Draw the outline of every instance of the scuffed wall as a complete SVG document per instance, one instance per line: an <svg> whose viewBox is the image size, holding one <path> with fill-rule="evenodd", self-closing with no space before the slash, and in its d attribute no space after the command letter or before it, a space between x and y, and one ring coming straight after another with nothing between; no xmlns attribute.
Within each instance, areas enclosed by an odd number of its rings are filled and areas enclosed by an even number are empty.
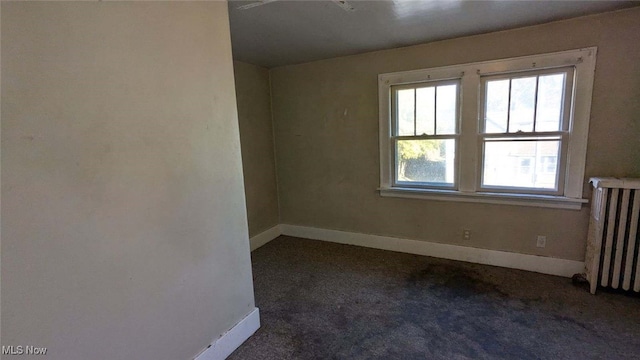
<svg viewBox="0 0 640 360"><path fill-rule="evenodd" d="M590 176L640 176L640 83L637 78L640 71L640 8L506 31L442 41L426 44L271 69L272 97L281 218L282 223L398 237L583 261L588 224L589 204L578 211L515 206L419 200L381 197L376 190L379 186L378 115L377 74L598 46L598 54L590 126L585 184ZM545 249L535 247L537 234L548 236ZM471 240L463 241L462 229L471 229ZM590 197L589 185L585 185L584 197Z"/></svg>
<svg viewBox="0 0 640 360"><path fill-rule="evenodd" d="M238 116L242 153L249 231L250 236L254 236L278 224L279 218L278 197L275 164L275 158L271 108L269 71L265 68L242 62L234 61L235 80L238 108Z"/></svg>
<svg viewBox="0 0 640 360"><path fill-rule="evenodd" d="M46 359L76 360L83 359L191 359L254 308L227 6L226 2L2 2L2 345L30 345L48 347Z"/></svg>

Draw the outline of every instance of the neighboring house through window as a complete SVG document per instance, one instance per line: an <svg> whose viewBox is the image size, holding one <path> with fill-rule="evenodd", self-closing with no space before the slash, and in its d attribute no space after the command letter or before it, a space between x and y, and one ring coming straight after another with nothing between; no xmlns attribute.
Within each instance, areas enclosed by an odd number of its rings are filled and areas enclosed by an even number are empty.
<svg viewBox="0 0 640 360"><path fill-rule="evenodd" d="M380 125L381 195L387 196L413 197L444 200L501 203L578 209L585 200L581 199L583 182L592 87L595 67L596 47L579 50L379 75Z"/></svg>

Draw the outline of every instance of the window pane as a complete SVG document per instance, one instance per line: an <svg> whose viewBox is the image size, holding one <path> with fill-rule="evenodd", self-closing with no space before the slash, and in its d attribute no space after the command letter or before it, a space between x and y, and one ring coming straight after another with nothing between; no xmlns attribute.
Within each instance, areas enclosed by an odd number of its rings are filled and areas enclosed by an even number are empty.
<svg viewBox="0 0 640 360"><path fill-rule="evenodd" d="M397 90L398 134L400 136L415 135L414 128L414 116L415 104L414 89Z"/></svg>
<svg viewBox="0 0 640 360"><path fill-rule="evenodd" d="M565 78L565 73L546 75L539 77L536 119L536 131L556 131L560 130L563 98Z"/></svg>
<svg viewBox="0 0 640 360"><path fill-rule="evenodd" d="M557 189L558 168L557 169L560 140L542 141L532 140L530 141L486 141L484 147L483 186L491 186L514 187L548 189Z"/></svg>
<svg viewBox="0 0 640 360"><path fill-rule="evenodd" d="M535 104L536 80L536 76L532 77L511 79L510 119L509 124L509 132L519 132L517 131L529 132L533 131L534 110Z"/></svg>
<svg viewBox="0 0 640 360"><path fill-rule="evenodd" d="M557 157L553 156L543 156L539 159L541 160L538 164L538 174L552 173L556 171L557 165Z"/></svg>
<svg viewBox="0 0 640 360"><path fill-rule="evenodd" d="M435 127L435 87L417 88L416 98L417 102L416 107L416 116L417 120L416 125L416 135L434 135Z"/></svg>
<svg viewBox="0 0 640 360"><path fill-rule="evenodd" d="M401 140L397 141L396 174L397 182L406 182L439 183L443 185L453 185L454 181L455 153L455 139L438 140Z"/></svg>
<svg viewBox="0 0 640 360"><path fill-rule="evenodd" d="M505 80L501 80L487 81L486 85L485 116L485 133L507 133L507 123L509 100L509 79Z"/></svg>
<svg viewBox="0 0 640 360"><path fill-rule="evenodd" d="M457 85L453 85L437 86L436 99L436 134L440 135L455 134L456 132L456 116L457 94Z"/></svg>

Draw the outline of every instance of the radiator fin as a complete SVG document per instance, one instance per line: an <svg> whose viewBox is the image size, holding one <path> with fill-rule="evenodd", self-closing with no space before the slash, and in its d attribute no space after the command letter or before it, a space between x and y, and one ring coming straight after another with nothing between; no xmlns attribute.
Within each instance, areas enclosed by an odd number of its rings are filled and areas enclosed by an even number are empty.
<svg viewBox="0 0 640 360"><path fill-rule="evenodd" d="M636 260L635 264L636 270L634 289L636 291L640 291L640 276L638 276L638 271L640 271L640 266L638 263L640 260L638 257L637 234L640 212L640 195L636 189L634 192L632 210L629 233L629 242L625 266L623 285L623 290L629 290L631 285L634 263L634 256Z"/></svg>
<svg viewBox="0 0 640 360"><path fill-rule="evenodd" d="M617 237L615 245L615 257L613 269L613 274L611 286L616 289L619 287L620 274L622 265L622 258L625 242L625 233L627 225L627 217L630 193L631 189L622 189L622 196L619 219L617 229Z"/></svg>
<svg viewBox="0 0 640 360"><path fill-rule="evenodd" d="M611 259L613 244L617 211L617 205L619 189L611 189L611 196L608 202L607 210L609 214L607 218L606 229L606 240L603 253L604 258L603 262L601 280L601 285L605 287L609 285L609 276L611 264Z"/></svg>

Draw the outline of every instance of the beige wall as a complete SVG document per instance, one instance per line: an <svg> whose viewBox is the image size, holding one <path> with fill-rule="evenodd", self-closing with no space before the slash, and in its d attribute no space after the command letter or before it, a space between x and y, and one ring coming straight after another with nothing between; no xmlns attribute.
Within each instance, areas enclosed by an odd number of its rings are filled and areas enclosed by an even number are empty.
<svg viewBox="0 0 640 360"><path fill-rule="evenodd" d="M272 95L281 216L283 223L407 238L579 260L583 260L589 212L588 205L579 211L482 204L444 202L380 197L376 189L379 185L378 118L377 74L597 46L598 54L587 159L586 176L640 176L640 80L640 8L619 12L476 36L436 42L422 45L271 69ZM537 234L547 235L547 248L535 248ZM471 229L471 241L462 241L462 229ZM586 186L585 197L591 193Z"/></svg>
<svg viewBox="0 0 640 360"><path fill-rule="evenodd" d="M48 347L46 359L191 359L254 308L227 8L226 2L56 2L2 3L2 345L32 345Z"/></svg>
<svg viewBox="0 0 640 360"><path fill-rule="evenodd" d="M275 165L274 143L271 112L270 86L269 73L268 69L242 62L234 61L235 80L243 166L249 230L250 236L254 236L278 224L279 220L278 198Z"/></svg>

